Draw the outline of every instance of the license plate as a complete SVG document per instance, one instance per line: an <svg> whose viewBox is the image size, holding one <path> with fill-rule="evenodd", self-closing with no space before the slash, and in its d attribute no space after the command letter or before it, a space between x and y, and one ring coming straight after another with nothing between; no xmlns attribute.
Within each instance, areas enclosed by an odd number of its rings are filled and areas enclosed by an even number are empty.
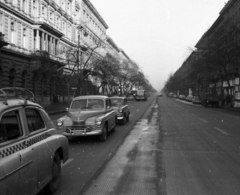
<svg viewBox="0 0 240 195"><path fill-rule="evenodd" d="M82 131L81 131L73 131L72 134L75 135L82 135L86 133Z"/></svg>

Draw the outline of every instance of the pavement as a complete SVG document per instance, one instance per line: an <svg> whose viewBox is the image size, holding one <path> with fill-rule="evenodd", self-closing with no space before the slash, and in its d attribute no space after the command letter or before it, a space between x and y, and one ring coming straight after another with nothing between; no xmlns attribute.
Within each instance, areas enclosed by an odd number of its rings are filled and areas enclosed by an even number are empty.
<svg viewBox="0 0 240 195"><path fill-rule="evenodd" d="M68 103L58 103L54 104L40 104L49 115L58 114L58 113L62 113L66 112L66 108L68 107Z"/></svg>

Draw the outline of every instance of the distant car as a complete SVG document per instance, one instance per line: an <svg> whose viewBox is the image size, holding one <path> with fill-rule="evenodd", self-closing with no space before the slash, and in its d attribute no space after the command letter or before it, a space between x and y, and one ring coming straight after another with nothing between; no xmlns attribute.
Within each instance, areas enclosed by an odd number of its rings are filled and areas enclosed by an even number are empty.
<svg viewBox="0 0 240 195"><path fill-rule="evenodd" d="M238 108L240 107L240 92L236 92L233 97L233 107Z"/></svg>
<svg viewBox="0 0 240 195"><path fill-rule="evenodd" d="M179 95L179 99L181 100L185 100L186 96L184 95Z"/></svg>
<svg viewBox="0 0 240 195"><path fill-rule="evenodd" d="M123 124L123 125L127 122L129 121L130 116L130 112L129 107L127 103L127 99L124 97L112 97L110 98L111 102L111 103L114 109L117 113L117 122Z"/></svg>
<svg viewBox="0 0 240 195"><path fill-rule="evenodd" d="M192 95L188 95L185 100L189 102L192 102L193 96Z"/></svg>
<svg viewBox="0 0 240 195"><path fill-rule="evenodd" d="M110 98L106 96L94 95L87 96L79 96L74 98L71 103L69 108L67 108L67 115L58 119L56 125L58 131L64 135L69 138L73 136L99 136L101 141L106 141L108 133L115 130L115 127L117 123L117 113L113 108L111 104Z"/></svg>
<svg viewBox="0 0 240 195"><path fill-rule="evenodd" d="M201 98L198 96L193 96L192 101L193 104L201 104Z"/></svg>
<svg viewBox="0 0 240 195"><path fill-rule="evenodd" d="M56 191L60 185L61 171L61 161L66 162L69 156L69 146L68 141L64 135L58 135L53 123L48 115L40 105L34 102L34 96L32 92L22 88L11 87L0 89L0 195L13 194L37 194L44 188L45 193L50 194Z"/></svg>

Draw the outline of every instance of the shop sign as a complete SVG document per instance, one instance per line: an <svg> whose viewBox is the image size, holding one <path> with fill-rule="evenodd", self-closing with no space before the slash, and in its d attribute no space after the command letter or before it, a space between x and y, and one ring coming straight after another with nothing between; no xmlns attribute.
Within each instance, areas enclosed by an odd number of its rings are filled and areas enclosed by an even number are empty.
<svg viewBox="0 0 240 195"><path fill-rule="evenodd" d="M229 87L228 84L228 82L227 81L223 81L223 87ZM231 87L232 85L233 87L233 83L232 80L229 81Z"/></svg>
<svg viewBox="0 0 240 195"><path fill-rule="evenodd" d="M239 85L239 78L235 78L234 80L234 84L237 85Z"/></svg>

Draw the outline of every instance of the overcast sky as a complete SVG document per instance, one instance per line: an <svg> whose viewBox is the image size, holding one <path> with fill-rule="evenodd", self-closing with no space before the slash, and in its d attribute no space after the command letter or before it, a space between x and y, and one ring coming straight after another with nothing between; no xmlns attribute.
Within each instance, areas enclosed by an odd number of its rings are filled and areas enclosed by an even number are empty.
<svg viewBox="0 0 240 195"><path fill-rule="evenodd" d="M128 56L139 65L144 74L156 90L160 90L162 89L170 74L175 72L181 66L185 59L189 56L190 52L189 48L193 48L202 35L210 28L219 15L219 13L228 0L90 0L109 27L107 34L112 38L119 48L123 49Z"/></svg>

